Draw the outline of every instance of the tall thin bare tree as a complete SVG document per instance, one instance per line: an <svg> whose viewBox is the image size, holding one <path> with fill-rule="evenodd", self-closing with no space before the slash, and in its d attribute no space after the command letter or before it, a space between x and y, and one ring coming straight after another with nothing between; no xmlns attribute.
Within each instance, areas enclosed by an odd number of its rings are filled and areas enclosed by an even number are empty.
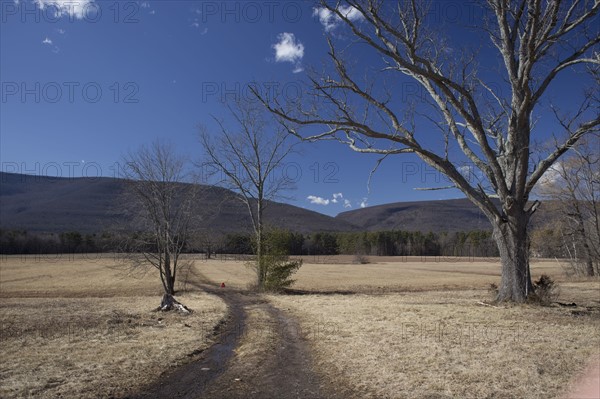
<svg viewBox="0 0 600 399"><path fill-rule="evenodd" d="M580 272L588 276L593 276L599 272L600 264L600 137L589 136L575 147L570 156L554 164L541 181L540 194L554 202L554 210L559 217L555 224L554 228L560 230L564 248L574 264L575 271Z"/></svg>
<svg viewBox="0 0 600 399"><path fill-rule="evenodd" d="M249 214L255 238L257 285L259 289L263 289L269 271L265 256L265 227L264 214L270 200L276 199L293 186L293 182L283 173L284 160L292 153L294 146L287 131L267 117L264 107L256 102L245 101L232 104L228 107L236 126L232 128L225 125L225 123L215 118L220 130L213 135L204 127L200 132L200 140L206 153L207 162L202 165L204 171L212 171L221 176L220 183L238 194L238 198L245 204Z"/></svg>
<svg viewBox="0 0 600 399"><path fill-rule="evenodd" d="M124 241L128 261L134 267L151 266L157 269L164 291L161 307L164 311L174 307L183 309L174 298L177 275L182 266L181 255L185 247L193 218L192 209L199 186L185 182L187 178L185 158L177 154L172 145L155 140L150 146L142 146L137 151L129 153L124 160L123 176L128 180L129 211L133 213L133 225L128 228L137 230L134 234L128 234L129 238Z"/></svg>
<svg viewBox="0 0 600 399"><path fill-rule="evenodd" d="M571 114L556 112L563 138L548 152L535 152L532 134L537 117L546 117L541 108L549 105L548 90L559 78L568 79L567 71L596 71L600 63L598 25L599 1L523 0L489 0L484 3L469 3L471 7L481 5L481 19L472 22L478 26L474 37L486 51L485 58L496 57L495 69L480 68L484 56L450 40L455 32L432 16L427 6L439 4L412 0L391 1L371 0L354 0L330 2L323 0L315 12L327 25L330 62L333 68L326 73L311 75L311 102L302 100L292 105L262 97L265 106L286 122L289 131L310 140L335 139L345 144L355 151L386 156L397 154L414 154L444 175L474 203L490 219L501 258L502 276L497 300L523 302L533 293L528 256L528 222L539 204L528 201L531 191L550 166L585 134L598 130L600 123L593 81L579 80L572 82L582 87L581 97L572 100L577 106ZM400 88L407 81L420 87L424 104L415 104L401 97ZM359 59L352 51L358 46L361 57L373 66L370 75L354 70L349 59ZM475 167L477 179L467 179L459 167L466 159ZM299 130L304 127L321 127L320 134L307 134ZM439 140L431 139L434 127L440 131ZM340 30L350 33L350 41Z"/></svg>

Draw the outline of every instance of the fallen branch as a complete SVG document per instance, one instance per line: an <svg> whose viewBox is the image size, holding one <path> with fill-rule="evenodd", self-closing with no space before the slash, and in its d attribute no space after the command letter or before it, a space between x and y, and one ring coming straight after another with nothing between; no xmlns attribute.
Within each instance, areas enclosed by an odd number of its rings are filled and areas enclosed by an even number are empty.
<svg viewBox="0 0 600 399"><path fill-rule="evenodd" d="M482 306L485 306L495 308L500 308L500 307L489 304L488 304L484 302L479 301L479 302L476 303Z"/></svg>

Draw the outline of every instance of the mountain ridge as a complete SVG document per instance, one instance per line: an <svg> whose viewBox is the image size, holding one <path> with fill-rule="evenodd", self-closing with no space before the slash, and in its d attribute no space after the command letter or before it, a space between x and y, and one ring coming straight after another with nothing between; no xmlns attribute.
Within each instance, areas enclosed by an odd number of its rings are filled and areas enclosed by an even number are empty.
<svg viewBox="0 0 600 399"><path fill-rule="evenodd" d="M0 229L22 229L37 232L52 232L79 231L83 233L96 233L109 230L127 223L122 208L126 181L122 179L103 177L85 178L87 177L69 178L28 175L0 172ZM196 229L221 233L249 231L251 227L250 220L245 206L232 191L216 186L200 185L201 198L194 211L200 214L203 222ZM266 222L277 227L286 227L291 230L301 232L324 231L351 231L357 228L345 222L320 213L281 203L269 201L265 213Z"/></svg>
<svg viewBox="0 0 600 399"><path fill-rule="evenodd" d="M18 229L36 232L55 232L78 231L84 233L97 233L111 230L129 222L123 212L123 196L126 180L108 177L79 178L68 178L28 175L0 172L0 229ZM396 230L430 232L445 232L483 230L491 230L491 225L483 213L467 199L399 202L379 205L343 212L334 217L288 204L270 201L266 210L265 218L268 225L303 233L320 232ZM202 221L201 225L196 226L198 230L219 233L251 231L251 223L245 206L236 194L222 187L201 185L202 198L195 210ZM545 221L550 216L542 211L542 216L536 216L537 220Z"/></svg>

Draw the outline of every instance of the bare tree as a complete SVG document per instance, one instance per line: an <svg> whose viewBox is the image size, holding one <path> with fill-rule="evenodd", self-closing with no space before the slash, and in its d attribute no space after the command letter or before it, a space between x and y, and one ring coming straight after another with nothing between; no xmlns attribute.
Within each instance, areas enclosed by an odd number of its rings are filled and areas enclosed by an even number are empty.
<svg viewBox="0 0 600 399"><path fill-rule="evenodd" d="M176 154L173 146L156 140L149 146L142 146L139 150L129 153L125 158L124 177L128 179L128 193L130 210L133 214L133 226L137 232L128 234L129 238L124 241L128 262L135 268L149 266L153 267L158 271L164 291L161 310L175 309L186 311L188 310L173 298L178 273L184 265L181 258L189 234L192 217L192 209L198 186L183 182L187 179L185 158Z"/></svg>
<svg viewBox="0 0 600 399"><path fill-rule="evenodd" d="M567 71L577 67L599 66L597 17L600 2L547 0L489 0L481 6L484 11L476 37L489 39L490 53L496 51L498 71L480 70L477 50L453 48L447 36L435 32L443 29L435 19L429 18L426 2L411 0L391 2L377 0L328 2L323 0L316 12L350 32L351 40L335 40L342 33L328 36L329 55L334 70L311 76L311 102L300 101L293 105L262 97L264 104L285 122L290 132L300 135L302 127L323 128L319 134L301 134L307 140L333 139L344 143L357 152L383 155L414 154L448 178L454 187L460 189L490 220L501 257L502 277L497 300L523 302L533 291L529 268L527 237L528 223L539 203L529 203L529 196L534 186L550 166L585 134L597 130L600 123L593 90L584 93L578 109L570 116L557 113L565 138L547 153L534 153L532 140L535 118L541 116L548 88ZM362 79L344 55L359 45L362 58L370 60L375 67L368 78ZM424 105L398 98L393 90L410 81L422 88ZM477 179L467 179L459 167L466 159L477 169ZM440 133L438 141L430 138L435 127ZM493 90L498 81L503 90Z"/></svg>
<svg viewBox="0 0 600 399"><path fill-rule="evenodd" d="M600 260L600 137L589 136L586 140L582 140L574 149L571 156L554 164L541 181L540 194L555 202L555 210L560 216L555 227L559 231L565 251L574 264L575 271L580 272L579 263L584 265L581 271L588 276L593 276L599 272Z"/></svg>
<svg viewBox="0 0 600 399"><path fill-rule="evenodd" d="M264 214L270 200L276 199L293 186L291 180L286 177L282 169L284 160L293 150L294 145L289 141L290 134L281 126L270 122L262 105L258 103L244 102L229 106L229 110L237 126L233 129L228 127L221 121L215 118L220 130L213 138L206 128L201 129L200 140L206 153L208 161L203 165L204 170L222 175L221 184L237 193L239 198L245 205L251 220L255 240L257 285L259 289L263 289L268 276L269 270L265 253L265 227Z"/></svg>

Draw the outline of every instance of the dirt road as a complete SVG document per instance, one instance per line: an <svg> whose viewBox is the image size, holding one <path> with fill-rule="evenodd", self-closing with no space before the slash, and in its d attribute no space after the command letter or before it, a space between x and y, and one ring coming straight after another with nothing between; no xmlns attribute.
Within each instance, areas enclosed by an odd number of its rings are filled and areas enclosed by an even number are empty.
<svg viewBox="0 0 600 399"><path fill-rule="evenodd" d="M254 398L296 398L311 399L352 397L342 388L326 388L323 382L315 372L307 343L303 337L296 321L283 311L276 308L256 294L223 288L218 288L216 284L203 280L192 283L195 287L220 297L226 302L229 308L229 316L226 322L215 330L217 343L203 353L199 353L196 360L165 375L158 381L133 397L139 399L162 398L213 398L217 399Z"/></svg>

